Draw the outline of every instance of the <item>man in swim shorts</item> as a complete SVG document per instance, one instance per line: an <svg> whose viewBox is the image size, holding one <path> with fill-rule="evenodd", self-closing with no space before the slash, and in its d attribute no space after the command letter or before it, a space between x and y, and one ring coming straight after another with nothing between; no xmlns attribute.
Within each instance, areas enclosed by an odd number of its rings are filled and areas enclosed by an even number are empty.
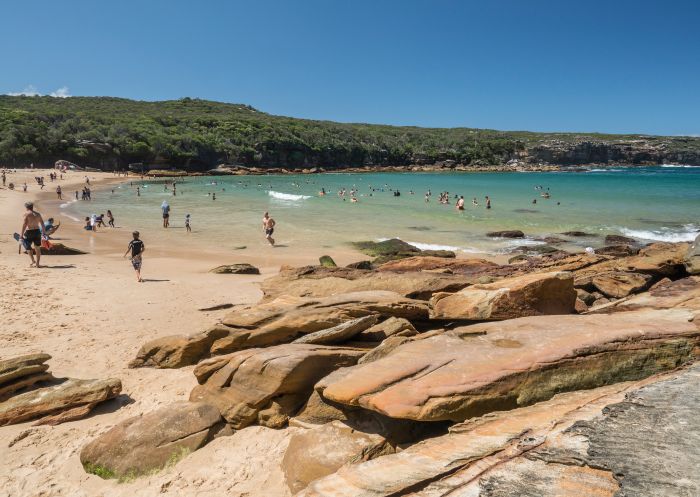
<svg viewBox="0 0 700 497"><path fill-rule="evenodd" d="M23 224L20 233L22 234L20 239L24 244L31 259L30 267L33 266L40 267L41 247L42 233L45 229L45 225L43 219L39 213L34 211L32 201L25 203L26 211L23 218ZM34 249L31 248L31 244L34 244ZM33 254L36 253L36 262Z"/></svg>
<svg viewBox="0 0 700 497"><path fill-rule="evenodd" d="M142 263L142 255L145 250L145 244L139 239L140 235L138 231L134 231L132 234L133 238L131 242L129 243L126 251L124 257L131 251L130 259L133 267L136 273L137 279L138 282L142 282L141 273L140 274Z"/></svg>
<svg viewBox="0 0 700 497"><path fill-rule="evenodd" d="M274 246L275 242L272 236L274 232L274 228L277 223L270 217L268 212L265 212L262 222L265 233L266 238L270 245Z"/></svg>

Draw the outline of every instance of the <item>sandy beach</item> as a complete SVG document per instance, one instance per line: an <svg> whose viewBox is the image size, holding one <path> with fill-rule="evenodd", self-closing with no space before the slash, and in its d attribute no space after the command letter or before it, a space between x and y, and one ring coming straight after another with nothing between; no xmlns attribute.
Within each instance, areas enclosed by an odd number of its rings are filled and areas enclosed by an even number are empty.
<svg viewBox="0 0 700 497"><path fill-rule="evenodd" d="M32 427L30 422L0 428L3 447L0 459L0 496L185 495L248 495L262 485L277 489L268 495L284 495L288 491L283 483L276 457L281 457L291 430L279 431L256 427L214 442L190 458L156 476L121 484L84 473L78 457L79 449L93 437L118 422L177 399L186 399L196 382L191 367L171 370L129 369L127 365L143 342L159 336L194 333L214 323L228 311L201 312L197 309L224 303L239 304L255 302L262 294L255 283L278 270L281 263L313 262L299 254L296 260L283 261L285 255L227 254L204 250L189 254L159 243L158 232L141 234L147 245L143 268L144 284L137 284L129 262L122 257L133 228L124 221L118 229L104 229L92 234L84 231L80 224L61 217L54 191L58 182L66 193L83 186L85 173L71 172L55 183L47 182L43 192L34 181L34 176L48 176L48 170L21 170L8 176L8 182L29 184L28 191L0 189L0 274L3 282L0 300L3 322L0 340L4 358L40 351L51 355L51 369L57 377L94 378L118 377L124 383L122 396L99 407L94 415L82 420L53 427ZM81 256L44 256L42 269L30 268L28 255L19 254L11 233L20 230L24 201L35 200L35 208L45 218L54 217L63 223L53 240L89 253ZM261 276L211 274L207 271L218 264L247 261L261 268ZM117 179L110 173L88 173L94 188Z"/></svg>

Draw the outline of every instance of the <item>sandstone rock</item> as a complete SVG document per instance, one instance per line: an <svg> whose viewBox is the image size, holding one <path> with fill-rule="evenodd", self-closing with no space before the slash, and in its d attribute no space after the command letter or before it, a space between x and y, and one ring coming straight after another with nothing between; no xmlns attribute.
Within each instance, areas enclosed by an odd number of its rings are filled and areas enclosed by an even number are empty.
<svg viewBox="0 0 700 497"><path fill-rule="evenodd" d="M333 259L329 256L325 255L319 258L319 262L321 266L326 267L337 267L337 265Z"/></svg>
<svg viewBox="0 0 700 497"><path fill-rule="evenodd" d="M391 417L419 420L448 420L459 421L494 410L510 409L549 399L556 393L642 378L663 370L671 369L692 359L700 342L700 330L692 321L693 313L682 310L628 312L605 315L541 316L461 327L444 334L402 344L383 358L332 373L317 383L316 388L323 398L336 403L373 410Z"/></svg>
<svg viewBox="0 0 700 497"><path fill-rule="evenodd" d="M652 280L652 276L646 274L623 272L609 272L594 276L591 280L593 286L606 296L610 298L621 298L633 293L637 293L648 287Z"/></svg>
<svg viewBox="0 0 700 497"><path fill-rule="evenodd" d="M685 256L684 263L686 269L689 274L693 275L700 274L700 233L694 241L690 246L687 251Z"/></svg>
<svg viewBox="0 0 700 497"><path fill-rule="evenodd" d="M189 336L168 336L152 340L143 345L138 352L136 358L129 363L130 368L144 367L167 368L177 368L197 363L202 357L208 357L212 344L218 339L228 336L229 331L220 327L215 327L198 334Z"/></svg>
<svg viewBox="0 0 700 497"><path fill-rule="evenodd" d="M378 319L377 315L370 315L351 320L330 328L307 334L293 341L292 343L301 343L323 345L329 345L344 342L366 330L376 324Z"/></svg>
<svg viewBox="0 0 700 497"><path fill-rule="evenodd" d="M618 245L610 245L599 248L595 250L596 254L603 255L608 255L616 257L623 257L637 255L640 249L641 248L625 244L620 244Z"/></svg>
<svg viewBox="0 0 700 497"><path fill-rule="evenodd" d="M489 237L514 238L522 238L525 236L523 232L519 230L506 230L504 231L500 231L489 232L485 235Z"/></svg>
<svg viewBox="0 0 700 497"><path fill-rule="evenodd" d="M259 269L247 263L243 263L239 264L224 265L211 269L209 272L217 274L251 274L256 275L260 274Z"/></svg>
<svg viewBox="0 0 700 497"><path fill-rule="evenodd" d="M430 302L432 319L499 320L526 316L552 314L568 314L574 312L576 293L573 287L573 275L567 272L553 272L549 273L538 273L504 279L490 284L470 286L457 293L451 294L442 293L434 295Z"/></svg>
<svg viewBox="0 0 700 497"><path fill-rule="evenodd" d="M598 308L598 307L607 305L608 304L612 302L610 299L603 297L596 299L590 307L592 309Z"/></svg>
<svg viewBox="0 0 700 497"><path fill-rule="evenodd" d="M371 261L365 261L367 260L363 261L360 261L346 265L345 267L350 269L371 270L373 269L373 265L372 265Z"/></svg>
<svg viewBox="0 0 700 497"><path fill-rule="evenodd" d="M501 413L493 413L452 428L450 433L415 444L402 451L365 462L345 465L329 476L312 481L297 497L387 497L399 495L445 496L450 495L480 495L477 490L471 494L449 492L480 478L481 473L492 468L496 470L505 463L521 454L526 454L541 446L551 432L569 427L578 418L595 416L606 403L620 399L624 386L614 385L586 391L561 394L546 402ZM528 493L514 493L510 496L520 495L535 496Z"/></svg>
<svg viewBox="0 0 700 497"><path fill-rule="evenodd" d="M356 242L352 244L355 248L368 255L375 257L374 263L377 264L397 259L419 255L452 258L456 257L455 253L451 251L439 250L422 250L399 239L391 239L380 242L369 241L361 242Z"/></svg>
<svg viewBox="0 0 700 497"><path fill-rule="evenodd" d="M575 312L579 314L586 312L588 310L588 306L585 302L578 298L577 297L575 304Z"/></svg>
<svg viewBox="0 0 700 497"><path fill-rule="evenodd" d="M420 271L441 270L446 270L453 274L473 276L490 275L507 275L512 273L513 269L482 259L451 259L423 256L425 257L411 257L385 263L379 266L378 270L405 273Z"/></svg>
<svg viewBox="0 0 700 497"><path fill-rule="evenodd" d="M273 401L286 405L287 412L275 414L289 417L300 407L311 394L314 384L333 370L355 364L364 352L355 349L304 344L286 344L263 349L251 349L230 354L226 360L215 359L208 363L206 378L202 384L194 388L190 396L190 400L208 403L217 407L225 419L235 428L242 428L260 420L259 415L260 411L270 408ZM283 397L292 397L293 402L279 401ZM220 368L212 372L214 362ZM279 425L278 417L274 424Z"/></svg>
<svg viewBox="0 0 700 497"><path fill-rule="evenodd" d="M700 275L686 278L674 281L662 286L653 287L647 292L635 295L613 302L608 305L589 310L589 312L604 313L659 309L687 309L695 312L700 311Z"/></svg>
<svg viewBox="0 0 700 497"><path fill-rule="evenodd" d="M406 297L427 300L434 292L456 291L465 287L473 281L473 279L457 275L423 273L415 271L399 275L392 273L344 268L325 268L318 265L299 268L285 268L276 276L267 279L260 285L266 300L287 296L310 297L326 297L344 293L379 290L395 292Z"/></svg>
<svg viewBox="0 0 700 497"><path fill-rule="evenodd" d="M380 435L358 431L340 422L336 421L317 428L294 434L291 438L281 465L284 472L287 484L293 493L303 490L310 482L333 473L346 464L352 464L370 460L383 455L392 453L396 450Z"/></svg>
<svg viewBox="0 0 700 497"><path fill-rule="evenodd" d="M576 289L577 295L577 297L587 305L591 305L595 300L595 297L590 293L582 289Z"/></svg>
<svg viewBox="0 0 700 497"><path fill-rule="evenodd" d="M0 397L5 393L10 393L23 387L13 388L19 380L26 377L44 373L48 370L49 366L44 363L50 359L50 355L42 353L35 353L11 358L4 360L0 360Z"/></svg>
<svg viewBox="0 0 700 497"><path fill-rule="evenodd" d="M536 495L540 497L576 497L584 495L607 496L658 496L679 497L699 494L700 490L700 477L696 469L700 463L700 426L696 415L700 400L697 387L700 376L700 369L696 366L630 391L619 401L603 399L606 406L602 413L592 416L588 412L570 414L562 427L548 434L544 442L533 450L485 470L481 463L478 475L470 480L465 477L455 484L443 486L444 494L429 493L432 489L430 484L415 496L446 495L448 487L451 495L468 495L478 497L508 497L516 495ZM573 423L569 419L584 418Z"/></svg>
<svg viewBox="0 0 700 497"><path fill-rule="evenodd" d="M392 317L363 331L356 338L361 341L367 341L380 342L391 336L412 336L418 333L417 332L413 325L406 319Z"/></svg>
<svg viewBox="0 0 700 497"><path fill-rule="evenodd" d="M620 245L618 244L634 245L638 243L634 238L627 237L620 235L607 235L605 238L605 244L608 245Z"/></svg>
<svg viewBox="0 0 700 497"><path fill-rule="evenodd" d="M124 420L86 445L80 453L80 459L86 471L103 477L132 478L153 472L174 464L191 452L195 451L207 443L225 427L225 423L217 409L210 405L183 401L166 406L149 413Z"/></svg>
<svg viewBox="0 0 700 497"><path fill-rule="evenodd" d="M35 419L41 418L37 424L56 424L81 418L87 415L97 404L115 397L121 392L121 383L118 379L96 380L67 379L60 384L34 390L14 396L0 404L0 426L19 423Z"/></svg>
<svg viewBox="0 0 700 497"><path fill-rule="evenodd" d="M657 277L677 277L685 274L684 259L688 244L682 243L675 244L671 243L653 243L641 249L638 255L620 260L620 264L624 264L630 271L648 274Z"/></svg>
<svg viewBox="0 0 700 497"><path fill-rule="evenodd" d="M172 336L153 340L142 346L136 358L130 363L131 367L147 366L165 368L195 364L202 359L249 348L262 347L290 342L303 335L327 329L351 320L370 315L375 315L385 318L395 316L412 320L423 321L428 319L427 303L402 297L395 293L383 291L368 291L335 295L323 298L282 297L263 303L234 310L223 319L223 323L201 333L189 336Z"/></svg>

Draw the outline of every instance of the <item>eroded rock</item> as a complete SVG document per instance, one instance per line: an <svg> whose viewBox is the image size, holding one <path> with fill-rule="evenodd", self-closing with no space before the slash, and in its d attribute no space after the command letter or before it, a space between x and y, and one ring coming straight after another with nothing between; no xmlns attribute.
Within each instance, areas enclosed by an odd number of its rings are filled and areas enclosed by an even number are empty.
<svg viewBox="0 0 700 497"><path fill-rule="evenodd" d="M80 453L80 459L86 471L103 477L130 478L148 474L174 464L188 454L200 448L224 430L225 422L216 408L207 404L182 401L171 404L146 414L129 418L119 423L86 445Z"/></svg>
<svg viewBox="0 0 700 497"><path fill-rule="evenodd" d="M537 273L504 279L493 283L481 285L473 285L453 294L441 293L434 295L430 302L432 319L497 320L509 319L526 316L553 314L569 314L575 311L576 292L573 286L573 275L568 272L552 272L550 273Z"/></svg>
<svg viewBox="0 0 700 497"><path fill-rule="evenodd" d="M404 343L380 359L335 372L322 379L316 386L320 394L331 402L373 410L392 417L419 420L446 420L459 421L494 410L510 409L549 399L556 393L642 378L661 371L677 367L695 357L700 331L692 321L693 313L682 310L629 312L606 315L539 316L461 327L446 333Z"/></svg>
<svg viewBox="0 0 700 497"><path fill-rule="evenodd" d="M243 274L256 275L260 274L259 269L247 263L242 263L238 264L234 264L226 265L219 266L210 270L209 272L217 274Z"/></svg>

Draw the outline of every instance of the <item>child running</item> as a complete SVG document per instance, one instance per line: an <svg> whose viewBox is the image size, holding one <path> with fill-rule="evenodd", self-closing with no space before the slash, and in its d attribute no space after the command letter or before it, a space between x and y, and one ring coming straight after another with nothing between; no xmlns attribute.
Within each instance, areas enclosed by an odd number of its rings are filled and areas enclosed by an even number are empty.
<svg viewBox="0 0 700 497"><path fill-rule="evenodd" d="M142 255L145 250L145 246L143 242L139 239L140 235L138 231L134 231L132 234L133 238L128 245L127 249L124 255L124 258L131 251L130 259L133 267L136 273L138 283L143 281L141 277Z"/></svg>

